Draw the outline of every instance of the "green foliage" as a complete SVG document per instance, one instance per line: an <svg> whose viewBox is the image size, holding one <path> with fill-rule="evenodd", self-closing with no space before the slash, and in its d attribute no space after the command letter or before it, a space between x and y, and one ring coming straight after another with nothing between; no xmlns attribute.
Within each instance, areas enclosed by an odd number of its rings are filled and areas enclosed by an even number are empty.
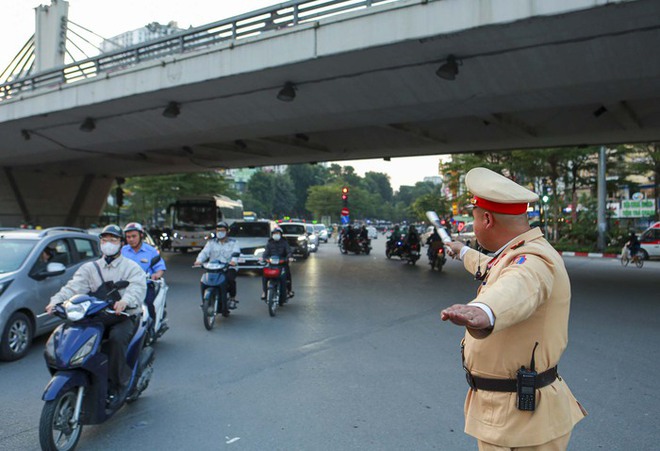
<svg viewBox="0 0 660 451"><path fill-rule="evenodd" d="M207 172L203 173L190 173L155 176L132 177L127 179L123 186L125 193L125 201L126 207L122 208L122 219L139 221L145 224L154 224L166 220L167 215L163 213L171 203L180 197L199 195L213 195L222 194L236 200L237 195L223 175L217 172Z"/></svg>

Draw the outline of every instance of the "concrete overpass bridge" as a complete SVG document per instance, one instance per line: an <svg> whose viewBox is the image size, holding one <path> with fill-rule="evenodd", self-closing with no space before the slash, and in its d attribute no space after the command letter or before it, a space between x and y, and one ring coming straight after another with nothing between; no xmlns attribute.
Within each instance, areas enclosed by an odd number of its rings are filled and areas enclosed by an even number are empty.
<svg viewBox="0 0 660 451"><path fill-rule="evenodd" d="M264 165L493 150L660 140L660 59L656 54L660 39L660 2L653 0L478 0L330 0L321 6L298 0L204 26L119 52L107 54L0 85L0 225L12 225L29 218L45 224L78 223L99 213L114 177Z"/></svg>

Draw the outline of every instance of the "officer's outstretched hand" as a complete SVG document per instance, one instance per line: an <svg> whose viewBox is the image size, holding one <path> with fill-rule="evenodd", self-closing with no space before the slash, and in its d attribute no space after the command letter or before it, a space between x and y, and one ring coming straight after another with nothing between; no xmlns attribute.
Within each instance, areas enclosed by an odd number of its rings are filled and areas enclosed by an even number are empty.
<svg viewBox="0 0 660 451"><path fill-rule="evenodd" d="M478 307L460 304L456 304L441 311L441 318L444 322L448 320L457 325L464 326L474 329L485 329L490 328L490 320L485 311Z"/></svg>
<svg viewBox="0 0 660 451"><path fill-rule="evenodd" d="M455 241L452 241L448 243L445 243L445 245L448 250L448 255L453 258L460 258L460 254L461 250L465 245L463 243Z"/></svg>

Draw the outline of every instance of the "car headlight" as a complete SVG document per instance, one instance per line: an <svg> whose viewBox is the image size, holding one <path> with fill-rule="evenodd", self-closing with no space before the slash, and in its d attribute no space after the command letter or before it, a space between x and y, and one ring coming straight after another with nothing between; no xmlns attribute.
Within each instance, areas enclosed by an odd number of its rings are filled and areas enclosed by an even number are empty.
<svg viewBox="0 0 660 451"><path fill-rule="evenodd" d="M255 248L254 255L257 256L258 256L264 253L265 252L265 248L257 248L256 250Z"/></svg>
<svg viewBox="0 0 660 451"><path fill-rule="evenodd" d="M96 334L87 340L79 349L70 360L70 365L73 366L78 365L91 353L94 348L96 341Z"/></svg>
<svg viewBox="0 0 660 451"><path fill-rule="evenodd" d="M304 236L300 236L296 239L299 241L305 241L307 238Z"/></svg>
<svg viewBox="0 0 660 451"><path fill-rule="evenodd" d="M9 280L1 282L0 283L0 295L4 294L3 293L11 283L12 281L13 280Z"/></svg>
<svg viewBox="0 0 660 451"><path fill-rule="evenodd" d="M79 303L73 303L68 301L64 303L65 311L68 319L72 321L77 321L83 318L87 309L91 305L91 301L86 301Z"/></svg>

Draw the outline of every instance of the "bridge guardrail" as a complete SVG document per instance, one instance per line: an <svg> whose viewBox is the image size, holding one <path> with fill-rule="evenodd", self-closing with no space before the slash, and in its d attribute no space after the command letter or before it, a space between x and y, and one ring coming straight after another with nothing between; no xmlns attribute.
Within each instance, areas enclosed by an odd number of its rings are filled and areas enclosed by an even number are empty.
<svg viewBox="0 0 660 451"><path fill-rule="evenodd" d="M268 31L286 28L343 13L368 8L379 4L390 3L400 0L294 0L198 27L165 37L132 46L122 50L100 54L94 57L72 63L33 75L18 77L0 84L0 102L13 98L24 92L76 82L80 80L95 77L103 73L124 69L143 62L175 54L185 53L209 47L225 41L242 39Z"/></svg>

